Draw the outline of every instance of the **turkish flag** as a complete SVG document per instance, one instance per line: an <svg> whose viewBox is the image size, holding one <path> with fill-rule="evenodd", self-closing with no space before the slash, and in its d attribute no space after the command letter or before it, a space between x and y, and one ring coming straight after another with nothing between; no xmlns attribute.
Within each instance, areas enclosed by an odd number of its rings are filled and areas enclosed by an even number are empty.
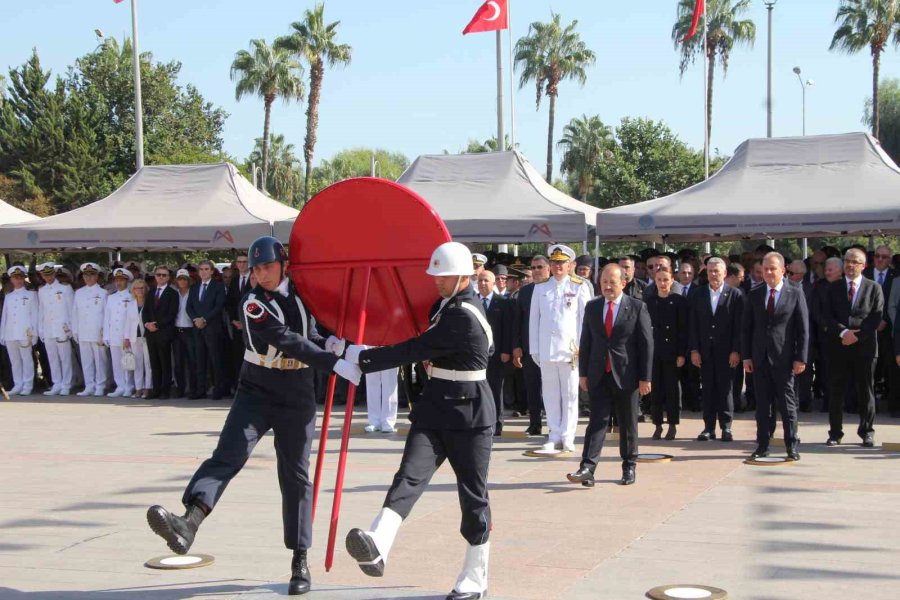
<svg viewBox="0 0 900 600"><path fill-rule="evenodd" d="M705 0L696 0L690 29L683 41L686 41L695 35L698 26L700 15L705 13Z"/></svg>
<svg viewBox="0 0 900 600"><path fill-rule="evenodd" d="M508 29L508 19L507 0L486 0L479 8L469 23L463 31L463 35L470 33L493 31Z"/></svg>
<svg viewBox="0 0 900 600"><path fill-rule="evenodd" d="M121 3L125 0L112 0L115 2L113 3L119 4L117 3Z"/></svg>

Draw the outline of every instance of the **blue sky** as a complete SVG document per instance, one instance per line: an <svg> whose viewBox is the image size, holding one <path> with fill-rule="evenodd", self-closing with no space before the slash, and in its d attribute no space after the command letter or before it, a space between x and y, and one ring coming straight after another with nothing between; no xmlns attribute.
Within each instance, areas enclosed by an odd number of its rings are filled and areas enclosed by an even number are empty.
<svg viewBox="0 0 900 600"><path fill-rule="evenodd" d="M412 1L327 0L326 19L342 21L339 39L354 46L351 66L326 72L316 155L317 161L350 146L376 146L414 156L463 149L469 137L482 140L496 134L494 33L460 35L481 0ZM679 57L670 38L677 0L511 0L513 40L526 34L529 22L549 19L551 9L561 14L565 23L578 18L581 36L598 57L583 88L571 81L560 85L555 137L573 116L596 114L613 126L624 116L660 118L691 146L702 148L703 99L700 62L679 78ZM272 39L283 34L313 1L263 0L140 0L140 46L158 59L182 61L181 83L193 82L205 97L230 112L224 135L226 151L242 159L262 132L262 102L248 98L236 103L228 69L236 51L247 48L250 38ZM859 131L864 100L871 92L871 60L867 51L852 56L828 51L838 0L778 0L774 14L773 102L775 136L801 134L801 88L791 68L798 64L815 85L807 91L807 134ZM96 47L95 28L118 38L131 32L129 1L117 5L111 0L1 0L4 17L0 47L0 67L19 66L36 46L45 67L59 74L78 57ZM745 138L766 136L766 9L756 0L748 16L757 23L757 44L733 51L727 78L717 73L714 97L712 147L728 155ZM516 142L541 172L546 158L547 102L536 112L532 83L515 94ZM272 129L301 148L305 130L305 106L278 104L273 108ZM898 51L892 48L882 58L882 77L898 77Z"/></svg>

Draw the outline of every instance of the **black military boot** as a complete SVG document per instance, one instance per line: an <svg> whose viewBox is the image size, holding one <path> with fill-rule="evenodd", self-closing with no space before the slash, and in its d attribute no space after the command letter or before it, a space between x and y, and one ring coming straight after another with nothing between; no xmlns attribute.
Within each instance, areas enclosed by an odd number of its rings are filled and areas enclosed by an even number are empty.
<svg viewBox="0 0 900 600"><path fill-rule="evenodd" d="M152 530L166 541L169 548L177 554L183 555L188 552L194 540L196 533L207 513L200 507L195 505L188 506L184 516L180 517L171 513L161 506L155 505L149 508L147 512L147 520Z"/></svg>
<svg viewBox="0 0 900 600"><path fill-rule="evenodd" d="M311 575L308 567L307 554L307 550L295 550L293 556L291 564L291 571L292 573L289 585L288 595L300 595L305 594L310 591L311 583Z"/></svg>

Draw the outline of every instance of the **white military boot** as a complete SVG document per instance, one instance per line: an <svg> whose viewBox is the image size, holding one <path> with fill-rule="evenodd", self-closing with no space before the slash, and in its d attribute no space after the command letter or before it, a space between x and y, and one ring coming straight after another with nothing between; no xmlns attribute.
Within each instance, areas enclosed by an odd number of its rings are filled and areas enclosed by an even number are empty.
<svg viewBox="0 0 900 600"><path fill-rule="evenodd" d="M394 511L388 508L383 508L373 522L370 531L365 531L355 528L348 532L345 543L348 552L358 563L361 570L369 576L378 577L383 576L385 565L391 548L402 521L402 517Z"/></svg>
<svg viewBox="0 0 900 600"><path fill-rule="evenodd" d="M468 545L463 568L457 580L453 590L446 598L446 600L477 600L486 597L487 593L489 542L479 545Z"/></svg>

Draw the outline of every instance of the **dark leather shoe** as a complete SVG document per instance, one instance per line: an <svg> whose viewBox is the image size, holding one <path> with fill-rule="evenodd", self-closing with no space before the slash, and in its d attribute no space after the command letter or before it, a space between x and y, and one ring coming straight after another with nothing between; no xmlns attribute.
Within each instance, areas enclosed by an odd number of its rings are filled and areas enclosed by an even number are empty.
<svg viewBox="0 0 900 600"><path fill-rule="evenodd" d="M642 414L638 416L637 420L640 424L641 423L647 422L646 416L643 414Z"/></svg>
<svg viewBox="0 0 900 600"><path fill-rule="evenodd" d="M529 428L525 431L527 436L540 437L542 436L541 429L542 428Z"/></svg>
<svg viewBox="0 0 900 600"><path fill-rule="evenodd" d="M458 592L454 590L447 595L445 600L479 600L486 597L486 591L483 595L481 592Z"/></svg>
<svg viewBox="0 0 900 600"><path fill-rule="evenodd" d="M656 427L652 437L653 440L660 440L662 436L662 425L656 425Z"/></svg>
<svg viewBox="0 0 900 600"><path fill-rule="evenodd" d="M750 455L750 459L755 459L769 456L769 452L768 448L765 448L760 446Z"/></svg>
<svg viewBox="0 0 900 600"><path fill-rule="evenodd" d="M630 485L635 483L636 476L635 467L633 466L623 468L623 473L621 481L621 485Z"/></svg>
<svg viewBox="0 0 900 600"><path fill-rule="evenodd" d="M795 448L791 448L787 450L787 459L791 461L800 461L800 456L799 451Z"/></svg>
<svg viewBox="0 0 900 600"><path fill-rule="evenodd" d="M863 439L862 446L867 448L871 448L874 447L874 437L871 433L867 433Z"/></svg>
<svg viewBox="0 0 900 600"><path fill-rule="evenodd" d="M288 595L301 595L310 591L311 583L311 575L308 567L307 554L306 550L295 550L292 560L291 567L292 574L289 582Z"/></svg>
<svg viewBox="0 0 900 600"><path fill-rule="evenodd" d="M724 430L721 437L721 441L726 442L731 442L734 440L732 432L729 430Z"/></svg>
<svg viewBox="0 0 900 600"><path fill-rule="evenodd" d="M155 391L151 391L146 397L145 395L145 399L159 399L160 397L160 393Z"/></svg>
<svg viewBox="0 0 900 600"><path fill-rule="evenodd" d="M715 439L715 434L716 433L704 430L703 432L696 437L697 441L707 441Z"/></svg>
<svg viewBox="0 0 900 600"><path fill-rule="evenodd" d="M826 442L826 446L832 447L837 446L841 443L842 438L837 438L829 437Z"/></svg>
<svg viewBox="0 0 900 600"><path fill-rule="evenodd" d="M669 425L669 427L665 436L665 440L666 440L670 441L675 440L676 436L677 428L675 425Z"/></svg>
<svg viewBox="0 0 900 600"><path fill-rule="evenodd" d="M205 399L205 395L203 394L199 394L193 393L195 394L190 394L187 399L194 400Z"/></svg>
<svg viewBox="0 0 900 600"><path fill-rule="evenodd" d="M147 521L152 530L166 541L168 548L177 554L183 555L188 552L194 540L197 529L197 526L185 518L172 514L161 506L155 505L149 508L147 512ZM195 507L189 507L188 515L194 510L200 511Z"/></svg>
<svg viewBox="0 0 900 600"><path fill-rule="evenodd" d="M345 539L345 545L347 550L351 557L357 561L361 570L367 575L374 577L381 577L384 573L385 564L371 536L361 529L353 528L348 533Z"/></svg>
<svg viewBox="0 0 900 600"><path fill-rule="evenodd" d="M569 482L576 483L580 483L586 487L594 487L594 475L587 467L580 467L576 472L568 474L566 476Z"/></svg>

